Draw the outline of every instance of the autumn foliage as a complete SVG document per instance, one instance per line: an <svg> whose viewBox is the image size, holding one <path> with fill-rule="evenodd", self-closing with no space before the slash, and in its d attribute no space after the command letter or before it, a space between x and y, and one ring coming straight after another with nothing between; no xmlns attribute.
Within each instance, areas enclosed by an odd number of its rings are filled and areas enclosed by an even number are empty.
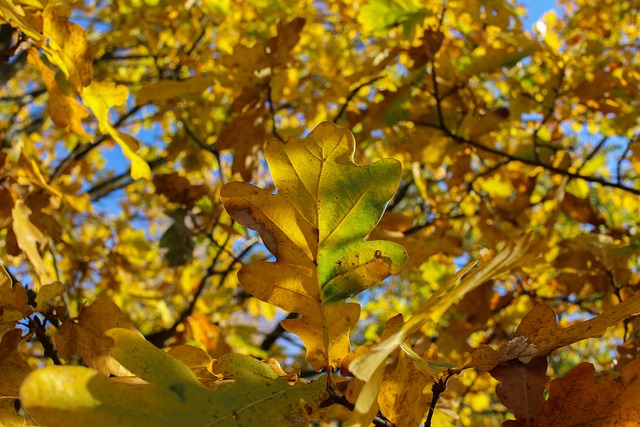
<svg viewBox="0 0 640 427"><path fill-rule="evenodd" d="M640 124L639 6L633 1L563 0L531 29L523 23L526 8L508 0L219 1L127 0L82 3L0 0L0 426L157 427L350 425L355 426L632 426L640 421Z"/></svg>

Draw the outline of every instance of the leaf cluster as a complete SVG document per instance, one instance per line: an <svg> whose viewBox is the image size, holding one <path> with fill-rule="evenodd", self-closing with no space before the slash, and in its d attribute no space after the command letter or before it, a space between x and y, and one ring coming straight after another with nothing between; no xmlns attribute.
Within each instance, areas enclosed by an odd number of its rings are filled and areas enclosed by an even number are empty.
<svg viewBox="0 0 640 427"><path fill-rule="evenodd" d="M620 425L638 420L640 277L640 151L637 5L631 1L566 0L527 30L525 8L508 1L238 1L123 0L109 3L0 0L0 426L59 426L370 425Z"/></svg>

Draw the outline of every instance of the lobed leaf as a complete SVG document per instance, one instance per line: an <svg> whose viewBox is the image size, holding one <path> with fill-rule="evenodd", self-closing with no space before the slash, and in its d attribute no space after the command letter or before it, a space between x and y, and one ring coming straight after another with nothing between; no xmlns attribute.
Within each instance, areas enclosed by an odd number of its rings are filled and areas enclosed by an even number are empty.
<svg viewBox="0 0 640 427"><path fill-rule="evenodd" d="M244 266L237 275L241 285L256 297L290 312L299 313L302 318L282 321L282 326L302 339L307 349L307 360L317 370L328 367L337 368L349 349L349 331L357 322L361 310L358 304L343 301L378 283L401 269L408 259L401 245L386 241L365 241L366 236L378 222L388 201L393 195L399 183L401 164L394 159L386 159L367 166L359 166L354 163L355 141L352 133L329 122L319 124L305 139L290 138L286 144L276 140L266 143L265 152L278 193L272 194L247 183L233 182L222 187L221 199L230 216L243 225L258 231L270 252L277 258L276 262L261 262Z"/></svg>
<svg viewBox="0 0 640 427"><path fill-rule="evenodd" d="M624 367L619 378L599 384L594 383L595 368L589 363L584 362L573 368L565 377L552 380L549 387L549 396L542 409L534 419L510 421L505 422L503 426L507 427L532 426L536 427L549 426L560 427L579 426L629 426L636 425L640 415L640 408L637 397L640 393L640 360L635 360Z"/></svg>
<svg viewBox="0 0 640 427"><path fill-rule="evenodd" d="M625 319L640 314L640 295L636 295L606 310L599 315L589 320L580 322L565 328L558 327L556 316L550 305L546 304L540 304L532 309L521 322L512 339L497 351L486 345L479 346L470 356L464 368L475 367L488 371L500 363L518 359L525 363L533 357L546 355L556 349L590 338L595 338L603 335L608 328ZM514 352L514 344L517 340L528 345Z"/></svg>

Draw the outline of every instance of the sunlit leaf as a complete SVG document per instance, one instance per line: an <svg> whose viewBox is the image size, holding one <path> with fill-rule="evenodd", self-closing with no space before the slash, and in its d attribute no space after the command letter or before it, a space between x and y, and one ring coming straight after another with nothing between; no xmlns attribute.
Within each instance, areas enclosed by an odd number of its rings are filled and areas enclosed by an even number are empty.
<svg viewBox="0 0 640 427"><path fill-rule="evenodd" d="M307 360L317 370L327 367L337 368L349 349L349 330L358 320L360 308L358 304L343 301L378 283L401 268L407 260L402 246L387 241L365 241L364 237L377 223L389 198L394 194L399 177L400 165L392 160L385 160L366 166L357 166L353 161L355 141L351 133L330 123L322 123L305 139L291 139L285 144L275 141L269 142L265 149L278 192L273 194L246 183L229 183L222 189L221 198L229 214L240 223L259 231L266 246L277 259L276 263L264 262L247 265L238 273L242 286L258 298L292 312L301 313L301 319L287 320L281 324L285 329L300 336L307 348Z"/></svg>
<svg viewBox="0 0 640 427"><path fill-rule="evenodd" d="M291 385L263 363L249 356L230 354L219 360L215 367L225 379L213 385L213 389L208 389L197 380L190 368L146 341L135 332L122 329L113 329L107 334L116 342L110 354L143 381L143 383L110 379L91 369L77 366L49 367L35 371L23 382L20 392L21 402L32 417L49 426L143 426L191 426L195 427L214 426L254 425L275 426L298 425L307 418L304 404L317 407L325 388L324 379L319 379L310 384L300 380Z"/></svg>
<svg viewBox="0 0 640 427"><path fill-rule="evenodd" d="M91 109L98 120L101 132L107 133L118 143L123 153L131 162L131 178L136 179L144 178L150 179L151 175L149 166L136 152L139 144L134 138L115 129L109 122L109 111L111 107L121 105L125 103L128 97L128 91L126 87L109 82L94 82L83 90L83 98L88 107Z"/></svg>

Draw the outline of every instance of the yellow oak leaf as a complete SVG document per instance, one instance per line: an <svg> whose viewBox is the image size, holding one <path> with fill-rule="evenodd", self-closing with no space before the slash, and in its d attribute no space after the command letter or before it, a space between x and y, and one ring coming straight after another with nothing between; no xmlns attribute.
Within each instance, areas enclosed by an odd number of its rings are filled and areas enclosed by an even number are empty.
<svg viewBox="0 0 640 427"><path fill-rule="evenodd" d="M37 305L36 310L41 312L46 310L50 301L63 294L66 292L66 287L60 282L54 282L52 283L41 286L36 296L35 301Z"/></svg>
<svg viewBox="0 0 640 427"><path fill-rule="evenodd" d="M110 124L108 118L110 107L122 105L126 102L128 95L128 91L126 87L122 85L117 85L112 82L94 82L83 90L83 98L88 107L92 110L98 121L100 130L104 133L108 133L119 145L122 150L124 155L131 161L131 178L136 179L145 178L150 180L151 172L149 165L136 153L139 144L134 138L119 131Z"/></svg>
<svg viewBox="0 0 640 427"><path fill-rule="evenodd" d="M10 324L31 315L33 311L31 307L28 303L28 297L25 288L19 283L12 284L11 278L2 265L0 265L0 324Z"/></svg>
<svg viewBox="0 0 640 427"><path fill-rule="evenodd" d="M19 6L15 4L12 0L0 0L0 10L2 13L0 16L0 22L4 22L8 23L30 37L34 40L39 41L43 40L42 27L41 22L26 12Z"/></svg>
<svg viewBox="0 0 640 427"><path fill-rule="evenodd" d="M22 353L18 350L18 346L22 340L22 332L18 329L13 329L3 335L0 344L0 378L3 378L0 382L0 425L9 427L25 425L25 419L15 411L14 400L18 398L19 386L26 377L32 370ZM3 405L4 402L10 402L10 405Z"/></svg>
<svg viewBox="0 0 640 427"><path fill-rule="evenodd" d="M77 318L64 321L56 333L54 338L60 357L67 360L75 353L79 354L87 365L105 375L127 375L129 371L125 369L108 354L113 345L111 340L103 336L104 332L112 328L122 328L133 329L131 321L127 315L121 311L117 305L107 298L99 298L90 305L82 307Z"/></svg>
<svg viewBox="0 0 640 427"><path fill-rule="evenodd" d="M358 320L361 306L346 299L380 282L403 267L407 258L404 248L395 243L381 240L365 241L365 237L377 223L399 183L401 167L397 160L387 159L365 166L354 164L355 139L349 130L336 127L332 122L320 123L305 139L290 138L286 144L273 140L266 143L265 152L278 193L274 194L246 183L232 182L221 188L221 199L227 211L238 222L259 232L267 248L277 258L277 262L258 262L243 267L238 274L241 285L256 297L290 312L300 313L301 318L282 321L283 328L299 336L307 347L307 360L317 370L339 367L341 361L349 352L349 332Z"/></svg>
<svg viewBox="0 0 640 427"><path fill-rule="evenodd" d="M67 77L76 94L81 95L83 87L87 86L91 83L93 76L92 60L93 56L86 39L86 31L79 25L69 21L72 11L71 7L65 4L53 3L46 7L43 13L43 36L47 42L43 50L51 62L58 66Z"/></svg>
<svg viewBox="0 0 640 427"><path fill-rule="evenodd" d="M38 246L48 243L48 237L30 221L31 210L26 205L22 199L18 199L14 201L14 206L12 210L13 226L13 230L15 234L18 246L25 254L35 269L36 273L39 277L40 283L49 283L52 277L39 252Z"/></svg>
<svg viewBox="0 0 640 427"><path fill-rule="evenodd" d="M431 376L417 369L412 359L404 352L399 352L393 365L387 367L385 376L381 385L382 390L379 397L380 409L397 427L411 427L419 425L429 405L431 398L422 392L428 384L433 382Z"/></svg>
<svg viewBox="0 0 640 427"><path fill-rule="evenodd" d="M55 80L54 72L45 65L40 59L35 49L31 48L28 53L27 60L38 68L42 76L45 85L49 94L48 107L48 113L55 124L87 139L91 139L82 126L82 119L88 117L89 113L85 107L73 98L65 95L61 93Z"/></svg>

